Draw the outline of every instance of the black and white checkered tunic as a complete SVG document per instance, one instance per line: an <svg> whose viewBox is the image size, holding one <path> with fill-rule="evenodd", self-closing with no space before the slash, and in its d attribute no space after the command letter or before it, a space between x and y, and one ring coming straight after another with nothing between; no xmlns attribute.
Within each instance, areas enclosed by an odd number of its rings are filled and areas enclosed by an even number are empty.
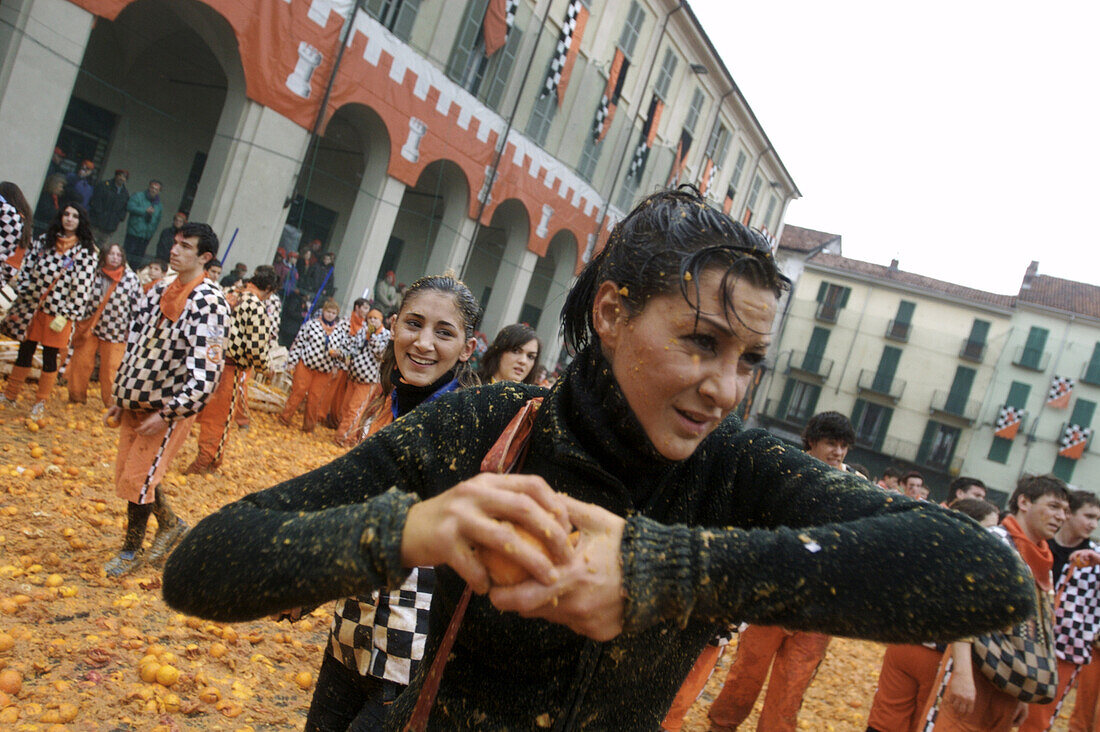
<svg viewBox="0 0 1100 732"><path fill-rule="evenodd" d="M144 296L137 275L127 266L124 274L111 294L98 321L93 329L93 335L101 341L113 343L121 343L126 341L134 312L139 302ZM88 304L82 320L92 317L113 281L99 271L95 280L94 293Z"/></svg>
<svg viewBox="0 0 1100 732"><path fill-rule="evenodd" d="M404 685L408 684L423 656L428 630L431 601L435 583L434 568L420 567L413 570L398 590L382 595L376 592L369 596L350 597L337 602L329 640L331 654L347 667L363 675L370 675Z"/></svg>
<svg viewBox="0 0 1100 732"><path fill-rule="evenodd" d="M1097 637L1097 632L1100 622L1100 566L1076 567L1070 572L1071 565L1067 564L1058 585L1061 595L1055 609L1054 628L1054 642L1056 655L1063 660L1078 665L1088 664L1091 660L1092 646ZM1100 551L1100 546L1090 540L1088 548L1094 551Z"/></svg>
<svg viewBox="0 0 1100 732"><path fill-rule="evenodd" d="M6 260L16 251L24 228L24 221L14 206L6 201L0 199L0 284L6 283L19 271L6 264Z"/></svg>
<svg viewBox="0 0 1100 732"><path fill-rule="evenodd" d="M344 355L343 357L333 359L337 369L344 371L348 370L349 364L347 356L347 351L348 345L352 339L350 332L350 319L339 319L334 329L330 341L330 346Z"/></svg>
<svg viewBox="0 0 1100 732"><path fill-rule="evenodd" d="M333 336L340 326L339 319L331 334L326 331L319 316L303 324L293 342L288 355L288 369L293 369L300 360L308 368L321 373L330 373L338 368L336 360L330 356L329 350L334 347Z"/></svg>
<svg viewBox="0 0 1100 732"><path fill-rule="evenodd" d="M271 344L271 322L264 303L248 291L238 294L239 299L232 311L231 323L225 351L228 358L245 369L251 368L262 369L266 368Z"/></svg>
<svg viewBox="0 0 1100 732"><path fill-rule="evenodd" d="M351 360L349 370L350 377L355 381L363 384L378 383L380 378L380 371L382 356L391 338L391 333L384 328L370 336L367 327L363 327L342 349Z"/></svg>
<svg viewBox="0 0 1100 732"><path fill-rule="evenodd" d="M225 342L230 323L229 307L220 289L204 279L191 292L179 320L173 322L164 317L160 309L160 299L168 285L163 281L156 283L137 304L124 356L115 380L113 394L117 404L126 409L141 411L158 411L167 419L184 418L198 413L215 390L223 370Z"/></svg>
<svg viewBox="0 0 1100 732"><path fill-rule="evenodd" d="M272 293L263 301L268 315L271 328L271 346L274 347L277 343L278 335L281 322L282 301L277 294Z"/></svg>
<svg viewBox="0 0 1100 732"><path fill-rule="evenodd" d="M92 295L98 255L96 250L89 251L77 243L63 254L51 243L47 246L44 234L35 240L25 256L16 287L17 298L3 324L3 331L21 342L42 298L47 295L40 307L46 314L76 320L82 316Z"/></svg>

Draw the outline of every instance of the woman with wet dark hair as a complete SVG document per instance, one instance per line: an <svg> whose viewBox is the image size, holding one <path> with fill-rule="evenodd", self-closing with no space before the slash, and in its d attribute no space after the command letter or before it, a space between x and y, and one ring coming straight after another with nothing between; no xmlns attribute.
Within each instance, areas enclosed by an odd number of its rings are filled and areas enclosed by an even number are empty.
<svg viewBox="0 0 1100 732"><path fill-rule="evenodd" d="M536 367L541 351L541 343L534 329L528 325L520 323L507 326L501 329L481 360L479 375L481 382L487 384L502 381L512 381L527 384L536 384Z"/></svg>
<svg viewBox="0 0 1100 732"><path fill-rule="evenodd" d="M764 238L708 206L693 189L651 195L615 227L605 247L588 265L569 295L563 315L567 343L579 352L552 390L508 382L452 392L407 414L329 465L228 505L197 525L170 558L164 574L164 599L180 611L222 621L240 621L401 583L412 566L435 566L437 579L428 628L403 640L425 644L424 661L394 705L386 728L402 729L425 691L413 728L572 729L656 729L703 646L726 624L742 621L894 642L960 637L1011 623L1033 610L1030 590L1012 551L969 520L942 508L884 494L759 430L744 430L733 411L767 352L779 296L787 287ZM480 471L490 449L521 456L514 474ZM492 557L503 557L522 570L515 584L491 580Z"/></svg>
<svg viewBox="0 0 1100 732"><path fill-rule="evenodd" d="M68 348L75 318L83 317L92 294L98 255L86 211L77 203L65 203L45 233L36 239L23 261L16 289L17 298L0 329L20 342L16 360L0 400L0 406L14 405L32 366L35 350L42 345L42 366L37 385L35 402L30 411L31 418L36 419L44 414L46 402L57 379L59 350Z"/></svg>

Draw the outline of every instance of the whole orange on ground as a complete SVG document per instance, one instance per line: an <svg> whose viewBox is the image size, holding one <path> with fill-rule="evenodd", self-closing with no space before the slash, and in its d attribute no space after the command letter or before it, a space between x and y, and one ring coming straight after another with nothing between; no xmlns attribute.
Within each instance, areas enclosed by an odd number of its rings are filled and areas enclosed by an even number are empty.
<svg viewBox="0 0 1100 732"><path fill-rule="evenodd" d="M214 730L301 731L327 637L331 603L295 624L263 620L229 626L175 613L160 600L160 572L146 567L121 580L108 580L102 573L103 563L118 549L125 523L125 503L113 495L113 471L118 432L102 423L102 406L94 395L85 406L64 404L65 389L58 388L43 420L27 423L25 401L0 415L0 729L63 727L70 730ZM331 445L332 431L321 428L309 435L281 426L272 415L253 408L251 429L246 433L231 431L226 465L205 478L180 475L197 453L191 439L174 461L164 485L173 506L191 525L227 502L320 466L346 451ZM800 729L825 732L865 730L883 646L836 638L809 690L800 716ZM686 732L707 730L706 710L721 687L734 652L731 648L686 719ZM1071 697L1054 729L1063 732L1072 706ZM47 455L76 470L76 475L56 464L40 465ZM742 727L755 730L756 713ZM152 538L156 521L151 519L146 548ZM35 447L42 448L41 459L31 457Z"/></svg>

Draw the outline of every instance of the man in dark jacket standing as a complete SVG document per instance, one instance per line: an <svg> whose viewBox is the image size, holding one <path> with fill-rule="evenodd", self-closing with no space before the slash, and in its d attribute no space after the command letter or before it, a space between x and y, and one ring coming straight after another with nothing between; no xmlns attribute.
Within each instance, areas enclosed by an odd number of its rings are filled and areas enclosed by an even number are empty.
<svg viewBox="0 0 1100 732"><path fill-rule="evenodd" d="M128 202L130 195L125 185L128 178L128 171L120 169L114 171L114 178L94 187L89 206L89 216L95 238L101 246L106 244L108 239L116 230L126 216Z"/></svg>
<svg viewBox="0 0 1100 732"><path fill-rule="evenodd" d="M175 235L183 225L187 223L188 219L188 213L179 210L174 216L171 224L163 229L159 235L155 251L155 258L164 261L168 261L170 257L170 252L174 242Z"/></svg>

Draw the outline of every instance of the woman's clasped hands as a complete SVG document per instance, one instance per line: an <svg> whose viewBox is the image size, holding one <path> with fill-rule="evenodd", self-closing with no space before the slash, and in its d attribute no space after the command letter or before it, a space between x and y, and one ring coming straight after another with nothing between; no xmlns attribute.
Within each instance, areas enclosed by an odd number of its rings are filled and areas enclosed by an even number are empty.
<svg viewBox="0 0 1100 732"><path fill-rule="evenodd" d="M577 633L598 640L610 640L622 631L624 601L619 551L625 520L596 505L585 503L554 491L541 477L531 475L483 473L459 484L437 496L410 506L402 537L402 559L405 567L448 565L479 594L486 594L498 609L565 625ZM530 577L512 586L494 586L479 549L506 556L529 573ZM546 552L519 537L516 526L541 540Z"/></svg>

